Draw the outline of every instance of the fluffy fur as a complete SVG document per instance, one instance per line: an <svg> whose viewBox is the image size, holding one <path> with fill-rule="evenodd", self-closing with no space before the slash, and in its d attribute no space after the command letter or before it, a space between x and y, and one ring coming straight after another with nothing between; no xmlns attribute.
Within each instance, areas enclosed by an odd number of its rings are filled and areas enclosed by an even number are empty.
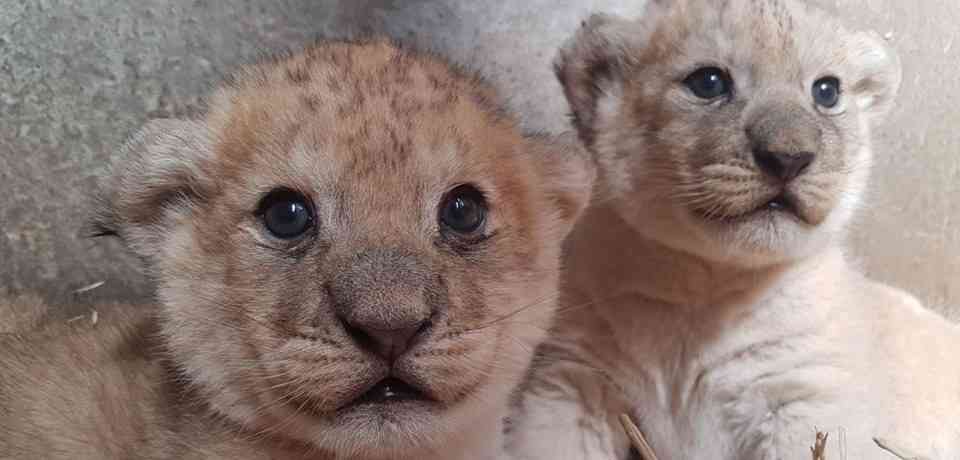
<svg viewBox="0 0 960 460"><path fill-rule="evenodd" d="M37 297L29 295L18 297L5 301L0 309L0 334L31 330L40 326L46 318L47 314L47 308L43 301Z"/></svg>
<svg viewBox="0 0 960 460"><path fill-rule="evenodd" d="M679 0L652 4L637 21L594 15L561 51L555 66L573 112L574 125L599 164L599 198L571 235L562 313L519 402L508 446L518 459L627 459L629 444L616 418L624 412L633 416L660 459L809 459L817 430L829 433L828 458L875 459L888 455L878 448L873 438L929 458L960 458L960 334L955 326L923 308L911 295L862 277L844 257L844 232L865 188L872 157L870 134L893 104L902 73L895 53L876 34L849 31L832 16L803 2L784 0ZM768 150L788 154L812 152L814 160L796 180L784 182L763 172L755 153ZM684 81L705 65L723 69L733 81L733 93L711 101L698 98ZM840 104L828 109L813 103L813 82L829 75L841 80Z"/></svg>
<svg viewBox="0 0 960 460"><path fill-rule="evenodd" d="M377 41L360 43L327 42L245 69L212 97L208 112L197 120L153 120L125 145L123 159L106 180L96 227L101 234L118 234L145 262L158 284L158 307L117 308L94 326L84 323L48 327L41 332L5 335L0 350L0 457L26 458L259 459L484 459L497 450L509 395L524 373L555 309L561 243L586 203L592 184L591 164L572 137L566 140L521 135L514 121L496 107L496 97L485 84L436 58ZM437 220L444 195L460 184L474 184L483 194L489 209L481 240L467 241L444 232ZM277 188L299 191L315 210L315 225L302 237L284 241L268 233L259 210L261 199ZM387 360L352 325L386 329L422 324L407 352ZM388 375L417 387L428 400L368 405L353 402Z"/></svg>

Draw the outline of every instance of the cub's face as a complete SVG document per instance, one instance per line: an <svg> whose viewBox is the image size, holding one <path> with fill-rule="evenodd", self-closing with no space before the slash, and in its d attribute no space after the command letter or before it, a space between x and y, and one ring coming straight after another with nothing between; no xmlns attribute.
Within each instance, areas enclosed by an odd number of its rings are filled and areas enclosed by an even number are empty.
<svg viewBox="0 0 960 460"><path fill-rule="evenodd" d="M635 229L665 244L713 259L754 265L780 262L798 257L840 235L864 189L871 160L870 129L890 107L900 81L900 66L892 50L871 34L849 32L829 16L803 3L783 0L680 0L665 8L654 3L637 22L595 15L561 52L556 69L568 97L580 135L597 156L605 188L613 205Z"/></svg>
<svg viewBox="0 0 960 460"><path fill-rule="evenodd" d="M207 118L196 122L164 121L151 123L127 146L131 157L108 183L102 226L123 236L148 261L160 283L165 339L174 359L215 409L253 432L291 438L346 458L413 455L491 426L530 360L531 351L543 336L555 304L560 243L586 200L592 178L587 161L560 143L520 136L513 123L493 108L490 90L432 57L412 54L383 43L355 44L332 43L308 49L305 53L249 68L213 98Z"/></svg>

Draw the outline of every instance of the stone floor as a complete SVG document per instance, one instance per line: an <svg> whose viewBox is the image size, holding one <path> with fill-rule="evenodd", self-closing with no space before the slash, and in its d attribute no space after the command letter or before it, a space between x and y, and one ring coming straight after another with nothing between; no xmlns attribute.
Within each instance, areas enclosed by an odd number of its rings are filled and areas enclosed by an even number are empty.
<svg viewBox="0 0 960 460"><path fill-rule="evenodd" d="M523 0L264 0L0 0L0 295L37 290L56 303L127 297L149 292L136 264L116 243L81 238L94 179L126 135L148 118L188 114L223 72L264 52L298 46L315 37L380 32L436 49L477 66L511 97L510 104L525 116L531 128L555 131L565 128L565 105L548 67L556 47L591 9L636 15L644 0ZM960 137L955 131L960 124L960 4L954 0L837 0L841 10L856 22L884 33L903 54L906 81L898 112L879 134L878 166L869 205L853 229L854 252L871 275L910 289L959 320L960 297ZM103 286L78 296L74 291L101 281Z"/></svg>

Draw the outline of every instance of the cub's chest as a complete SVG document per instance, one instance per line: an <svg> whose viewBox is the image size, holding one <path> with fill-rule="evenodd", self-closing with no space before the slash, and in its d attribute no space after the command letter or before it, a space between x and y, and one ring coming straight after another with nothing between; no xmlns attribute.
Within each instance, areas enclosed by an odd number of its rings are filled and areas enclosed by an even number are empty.
<svg viewBox="0 0 960 460"><path fill-rule="evenodd" d="M771 422L770 402L761 392L741 384L715 379L706 373L684 372L688 376L681 376L668 370L647 368L642 376L634 375L628 398L631 405L623 410L632 416L659 458L694 459L725 459L740 458L735 454L738 445L746 441L751 443L762 442L762 435L755 429ZM747 394L736 395L735 387L744 388Z"/></svg>
<svg viewBox="0 0 960 460"><path fill-rule="evenodd" d="M625 391L629 405L624 411L631 414L660 458L691 459L772 459L809 458L809 450L818 428L834 431L843 415L832 412L836 402L851 397L845 384L835 377L843 374L812 352L807 353L801 343L770 340L724 348L722 340L713 350L693 351L691 344L677 345L672 354L664 351L659 354L631 360L633 367L619 369L615 380Z"/></svg>

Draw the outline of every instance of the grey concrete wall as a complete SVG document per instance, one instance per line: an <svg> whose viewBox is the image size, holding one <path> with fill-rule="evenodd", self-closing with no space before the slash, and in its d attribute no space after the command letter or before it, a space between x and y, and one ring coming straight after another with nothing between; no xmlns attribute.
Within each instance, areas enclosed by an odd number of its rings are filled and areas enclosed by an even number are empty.
<svg viewBox="0 0 960 460"><path fill-rule="evenodd" d="M919 295L930 305L955 320L960 320L960 128L960 2L953 0L838 0L843 13L857 22L884 33L898 49L904 65L904 83L896 111L878 136L877 162L870 196L852 235L853 246L869 274L884 281L904 287Z"/></svg>
<svg viewBox="0 0 960 460"><path fill-rule="evenodd" d="M548 66L556 47L591 9L636 15L644 0L341 0L149 0L127 1L87 0L0 0L0 295L36 290L58 303L136 296L149 291L133 260L114 242L89 240L79 237L95 178L125 136L149 117L189 114L222 73L264 51L299 46L317 35L334 36L360 32L381 32L439 50L480 67L510 98L510 106L524 115L530 128L556 131L564 128L566 107ZM937 306L960 305L960 234L952 223L960 220L960 140L953 130L960 122L955 106L960 102L960 39L960 4L954 0L839 0L841 9L857 23L886 32L905 58L906 82L898 113L879 135L879 161L871 199L853 232L854 249L869 274L909 289ZM78 296L72 291L103 280L104 286ZM960 310L943 309L960 318Z"/></svg>

